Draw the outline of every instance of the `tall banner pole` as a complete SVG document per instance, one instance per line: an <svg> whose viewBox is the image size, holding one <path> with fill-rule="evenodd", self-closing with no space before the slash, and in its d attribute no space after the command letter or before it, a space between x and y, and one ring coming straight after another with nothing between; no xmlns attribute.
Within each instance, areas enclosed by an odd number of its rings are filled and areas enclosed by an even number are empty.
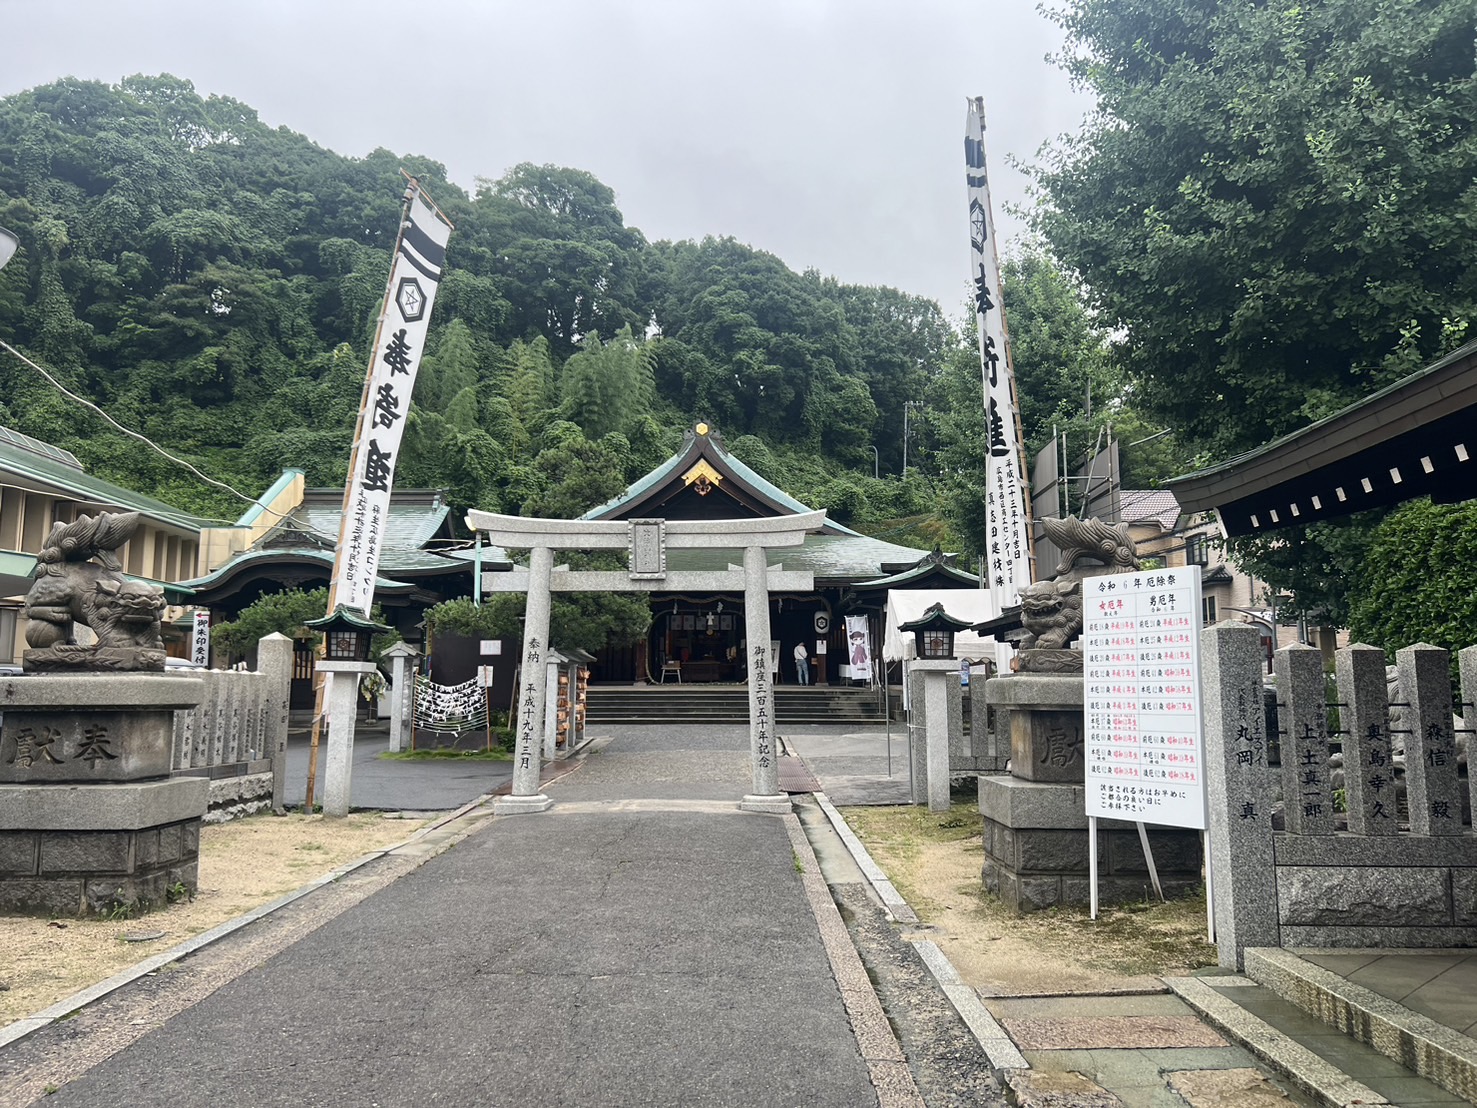
<svg viewBox="0 0 1477 1108"><path fill-rule="evenodd" d="M983 99L977 97L968 103L965 146L970 228L972 278L981 361L987 445L985 463L986 491L986 523L985 578L996 614L1019 602L1017 590L1031 583L1034 548L1031 526L1029 488L1025 481L1024 445L1003 303L999 263L986 169ZM997 672L1008 672L1011 648L1001 643L997 655Z"/></svg>
<svg viewBox="0 0 1477 1108"><path fill-rule="evenodd" d="M394 469L443 266L452 225L419 186L418 180L402 171L407 181L390 273L378 320L353 438L326 614L331 616L341 605L370 617L384 528L387 521ZM316 688L304 809L311 813L314 799L327 675L320 675Z"/></svg>

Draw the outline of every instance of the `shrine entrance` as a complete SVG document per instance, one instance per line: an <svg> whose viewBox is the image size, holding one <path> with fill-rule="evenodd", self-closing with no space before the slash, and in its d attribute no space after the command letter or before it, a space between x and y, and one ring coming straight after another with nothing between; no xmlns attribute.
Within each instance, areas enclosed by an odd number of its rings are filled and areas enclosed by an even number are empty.
<svg viewBox="0 0 1477 1108"><path fill-rule="evenodd" d="M746 679L747 667L742 646L748 642L741 595L736 604L731 594L727 597L673 597L669 606L662 597L655 599L653 621L649 637L652 653L651 674L658 679L670 672L675 663L683 683L736 683Z"/></svg>
<svg viewBox="0 0 1477 1108"><path fill-rule="evenodd" d="M742 621L734 611L728 633L739 645L733 661L747 678L753 791L739 803L745 811L788 812L791 801L778 787L778 756L774 733L769 601L771 592L813 591L813 573L768 565L767 549L802 546L807 534L827 525L824 510L777 517L722 520L629 519L621 521L534 519L472 510L467 515L468 526L485 534L492 545L530 551L529 569L484 574L483 589L527 594L521 664L525 675L539 672L548 643L551 592L558 591L632 591L671 594L679 598L668 612L663 648L689 651L708 638L710 612L714 641L725 633L716 599L711 608L684 607L680 598L742 592ZM512 795L494 801L494 812L505 814L546 811L554 802L540 791L546 682L524 679L517 707ZM667 571L667 548L742 551L742 565L729 564L725 570ZM630 560L627 571L578 571L554 564L554 550L612 550L625 549ZM698 658L711 663L716 676L720 659Z"/></svg>

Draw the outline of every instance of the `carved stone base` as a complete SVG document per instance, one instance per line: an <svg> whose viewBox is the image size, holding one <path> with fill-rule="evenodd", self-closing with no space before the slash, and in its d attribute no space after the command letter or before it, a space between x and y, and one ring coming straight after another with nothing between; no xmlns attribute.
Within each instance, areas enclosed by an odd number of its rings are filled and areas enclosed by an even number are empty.
<svg viewBox="0 0 1477 1108"><path fill-rule="evenodd" d="M22 660L25 672L69 672L82 671L105 672L164 672L166 654L164 650L140 647L110 647L67 645L25 649Z"/></svg>
<svg viewBox="0 0 1477 1108"><path fill-rule="evenodd" d="M1072 673L1079 674L1083 672L1083 655L1081 651L1068 649L1026 649L1017 652L1017 672L1026 673Z"/></svg>

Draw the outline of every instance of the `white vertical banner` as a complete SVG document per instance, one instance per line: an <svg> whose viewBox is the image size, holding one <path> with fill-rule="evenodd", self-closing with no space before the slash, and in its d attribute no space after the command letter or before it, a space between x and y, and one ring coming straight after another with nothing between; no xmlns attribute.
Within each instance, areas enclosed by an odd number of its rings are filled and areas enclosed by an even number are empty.
<svg viewBox="0 0 1477 1108"><path fill-rule="evenodd" d="M1002 305L1001 281L986 169L983 101L977 97L969 103L966 134L966 176L969 207L972 275L983 380L983 397L987 436L986 473L986 542L984 574L997 612L1020 603L1016 590L1031 583L1028 521L1018 439L1015 387Z"/></svg>
<svg viewBox="0 0 1477 1108"><path fill-rule="evenodd" d="M193 622L191 652L191 660L196 664L208 667L210 654L210 613L208 609L198 608L193 611Z"/></svg>
<svg viewBox="0 0 1477 1108"><path fill-rule="evenodd" d="M402 227L372 359L359 426L360 441L356 445L354 470L350 475L337 565L335 603L370 614L395 467L451 229L424 200L413 184L407 222Z"/></svg>

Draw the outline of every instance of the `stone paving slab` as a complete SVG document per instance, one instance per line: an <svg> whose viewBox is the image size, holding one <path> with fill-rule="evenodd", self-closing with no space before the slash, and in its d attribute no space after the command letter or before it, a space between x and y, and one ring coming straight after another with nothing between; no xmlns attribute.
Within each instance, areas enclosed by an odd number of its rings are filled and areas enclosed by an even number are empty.
<svg viewBox="0 0 1477 1108"><path fill-rule="evenodd" d="M1268 1108L1287 1105L1287 1094L1272 1084L1258 1071L1252 1068L1211 1070L1183 1070L1166 1074L1167 1084L1195 1108Z"/></svg>
<svg viewBox="0 0 1477 1108"><path fill-rule="evenodd" d="M1191 1047L1220 1047L1228 1045L1225 1039L1193 1015L1178 1016L1108 1016L1065 1018L1021 1018L1004 1020L1003 1025L1021 1050L1174 1048Z"/></svg>

